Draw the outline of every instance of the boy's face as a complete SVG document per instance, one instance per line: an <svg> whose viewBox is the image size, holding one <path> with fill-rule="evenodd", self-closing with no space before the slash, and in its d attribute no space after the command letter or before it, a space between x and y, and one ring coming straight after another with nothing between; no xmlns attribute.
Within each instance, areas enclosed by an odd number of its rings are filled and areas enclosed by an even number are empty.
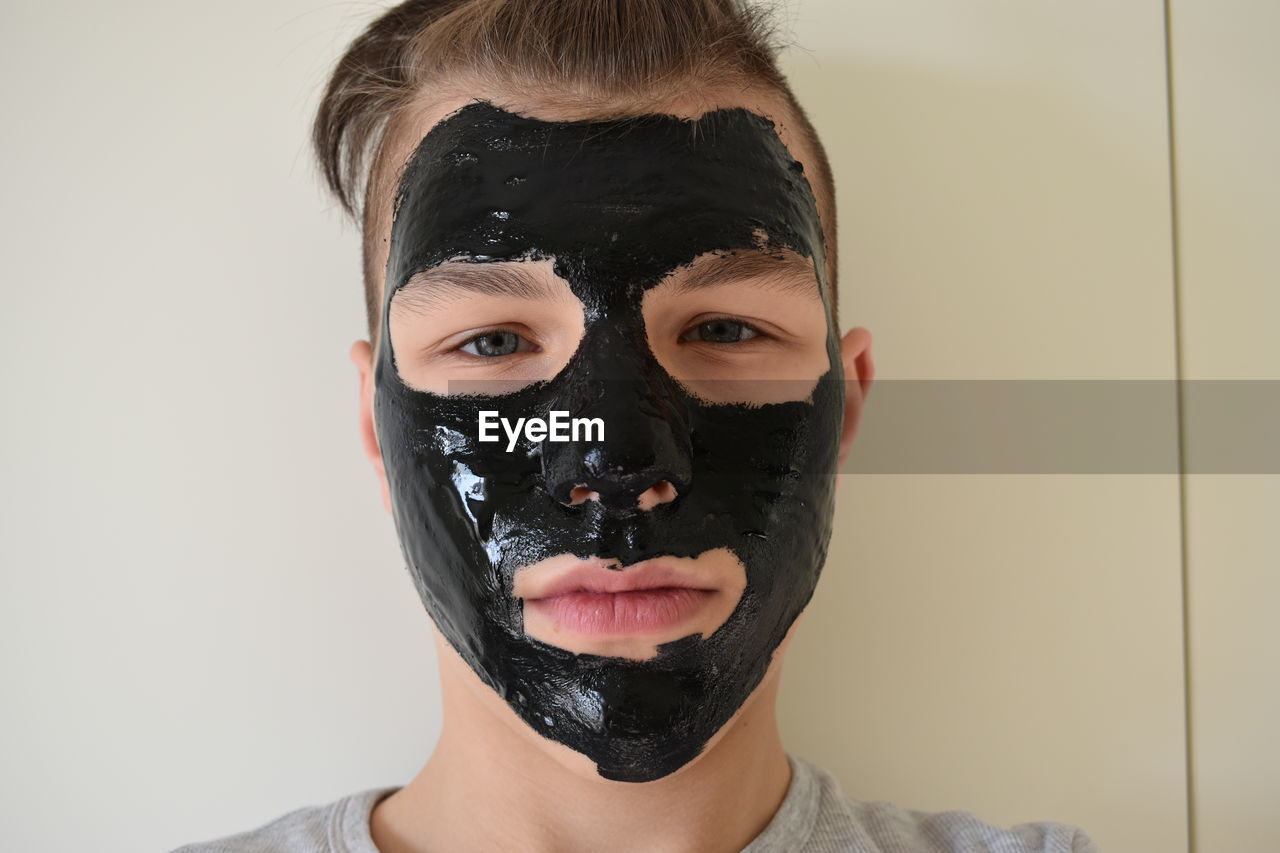
<svg viewBox="0 0 1280 853"><path fill-rule="evenodd" d="M657 114L619 121L544 122L477 101L451 113L422 136L399 180L389 238L381 333L374 361L374 421L392 507L409 570L436 625L465 661L532 729L589 757L606 778L642 782L670 774L694 758L756 688L788 629L810 598L825 556L845 408L841 353L827 296L821 227L810 183L770 121L744 108L713 111L693 121ZM565 441L520 426L562 419Z"/></svg>

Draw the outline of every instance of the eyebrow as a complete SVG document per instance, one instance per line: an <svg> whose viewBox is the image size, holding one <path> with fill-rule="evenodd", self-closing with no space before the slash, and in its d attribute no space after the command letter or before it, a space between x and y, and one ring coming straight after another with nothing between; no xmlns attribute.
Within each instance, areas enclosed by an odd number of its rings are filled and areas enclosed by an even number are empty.
<svg viewBox="0 0 1280 853"><path fill-rule="evenodd" d="M664 281L678 293L692 291L725 284L749 281L785 291L819 294L819 286L811 260L793 252L735 251L710 257L704 256L672 272Z"/></svg>
<svg viewBox="0 0 1280 853"><path fill-rule="evenodd" d="M532 300L559 298L562 294L555 286L536 271L520 261L483 262L449 262L417 273L392 295L392 310L426 311L439 309L467 294L474 294Z"/></svg>
<svg viewBox="0 0 1280 853"><path fill-rule="evenodd" d="M417 312L437 310L467 294L474 294L532 300L561 298L562 292L523 262L513 261L478 263L454 261L442 264L416 274L392 296L392 310ZM702 256L689 264L672 271L662 282L679 294L726 284L749 281L783 291L818 295L819 289L812 261L793 252L770 253L755 250Z"/></svg>

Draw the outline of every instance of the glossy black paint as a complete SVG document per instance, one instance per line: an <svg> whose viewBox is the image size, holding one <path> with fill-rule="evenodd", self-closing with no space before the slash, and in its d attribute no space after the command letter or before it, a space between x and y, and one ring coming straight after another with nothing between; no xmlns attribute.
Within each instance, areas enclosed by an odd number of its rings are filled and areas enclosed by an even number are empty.
<svg viewBox="0 0 1280 853"><path fill-rule="evenodd" d="M382 326L386 330L391 296L416 273L451 259L477 262L549 258L583 305L586 332L570 363L554 378L507 394L438 395L408 388L397 375L389 334L382 334L376 365L376 421L403 551L422 600L448 641L533 729L590 757L607 779L645 782L667 775L693 759L757 686L783 636L814 592L829 538L844 389L834 323L828 325L830 368L809 400L759 406L710 404L692 396L661 367L648 346L640 305L643 293L674 269L709 251L759 248L761 231L771 247L786 247L814 260L819 280L824 268L820 223L810 185L766 118L741 108L709 112L695 122L661 114L609 121L545 122L476 101L444 119L425 136L405 168L397 193ZM665 645L651 661L576 655L523 636L521 606L510 591L517 568L564 552L617 558L623 566L661 555L692 556L717 547L731 547L747 568L747 587L730 620L710 638L695 636ZM498 409L504 417L545 417L553 409L605 420L605 442L519 444L514 452L476 441L480 409ZM663 479L676 486L678 498L645 513L635 510L635 496ZM569 489L584 483L603 498L568 507Z"/></svg>

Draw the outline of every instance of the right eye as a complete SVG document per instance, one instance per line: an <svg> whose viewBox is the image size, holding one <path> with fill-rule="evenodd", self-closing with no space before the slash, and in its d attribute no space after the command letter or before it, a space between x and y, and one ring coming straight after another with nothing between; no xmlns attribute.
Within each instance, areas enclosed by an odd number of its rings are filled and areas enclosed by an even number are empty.
<svg viewBox="0 0 1280 853"><path fill-rule="evenodd" d="M462 352L475 356L490 358L511 355L517 352L526 352L534 349L532 344L514 332L503 330L492 330L484 333L467 341L458 348Z"/></svg>

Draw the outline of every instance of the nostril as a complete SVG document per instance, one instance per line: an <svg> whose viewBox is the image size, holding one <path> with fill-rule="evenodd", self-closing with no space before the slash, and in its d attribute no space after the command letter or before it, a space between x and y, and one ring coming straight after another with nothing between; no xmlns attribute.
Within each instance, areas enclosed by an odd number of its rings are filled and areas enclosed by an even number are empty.
<svg viewBox="0 0 1280 853"><path fill-rule="evenodd" d="M584 484L576 485L567 491L567 500L560 500L565 506L579 506L589 501L604 503L614 510L636 509L642 511L648 511L657 506L675 501L678 496L678 489L669 481L662 479L636 496L634 492L629 493L625 490L613 489L606 490L607 497L602 498L601 492Z"/></svg>
<svg viewBox="0 0 1280 853"><path fill-rule="evenodd" d="M572 506L577 506L589 500L594 500L599 501L600 497L599 493L584 486L580 485L571 489L569 493L569 500L567 505Z"/></svg>
<svg viewBox="0 0 1280 853"><path fill-rule="evenodd" d="M639 495L637 499L637 508L642 511L647 511L656 506L674 501L677 496L677 491L674 485L666 480L662 480Z"/></svg>

